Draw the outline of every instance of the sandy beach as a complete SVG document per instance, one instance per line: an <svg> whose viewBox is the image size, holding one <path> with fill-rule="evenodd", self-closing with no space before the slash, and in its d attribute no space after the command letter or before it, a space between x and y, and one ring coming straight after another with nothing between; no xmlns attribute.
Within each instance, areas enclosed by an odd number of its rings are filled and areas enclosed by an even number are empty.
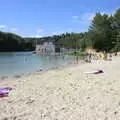
<svg viewBox="0 0 120 120"><path fill-rule="evenodd" d="M27 74L17 78L7 78L3 80L0 80L0 87L11 87L14 89L10 93L8 97L0 98L0 120L120 120L120 57L113 57L113 61L105 61L101 60L92 62L93 63L80 64L70 65L66 67L62 68L62 67L55 69ZM84 72L96 70L97 69L103 69L105 73L95 75L93 74L85 74Z"/></svg>

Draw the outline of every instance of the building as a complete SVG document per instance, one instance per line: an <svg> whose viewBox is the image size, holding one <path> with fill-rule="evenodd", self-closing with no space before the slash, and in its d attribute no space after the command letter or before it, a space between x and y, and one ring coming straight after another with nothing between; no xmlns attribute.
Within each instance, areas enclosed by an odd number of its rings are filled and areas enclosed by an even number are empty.
<svg viewBox="0 0 120 120"><path fill-rule="evenodd" d="M55 42L51 40L52 41L48 41L42 40L40 43L40 45L36 45L36 53L43 55L58 55L56 54L60 55L59 54L69 53L72 51L70 49L66 49L63 47L60 46L62 45L55 44Z"/></svg>
<svg viewBox="0 0 120 120"><path fill-rule="evenodd" d="M42 54L51 54L55 53L55 44L53 42L45 41L44 43L43 41L41 45L36 45L36 52Z"/></svg>

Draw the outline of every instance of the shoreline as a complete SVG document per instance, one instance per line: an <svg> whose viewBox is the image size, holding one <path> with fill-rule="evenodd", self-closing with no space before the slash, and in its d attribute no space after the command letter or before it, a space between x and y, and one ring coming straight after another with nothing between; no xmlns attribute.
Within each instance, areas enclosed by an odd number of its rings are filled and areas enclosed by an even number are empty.
<svg viewBox="0 0 120 120"><path fill-rule="evenodd" d="M87 62L83 61L85 62L83 63L80 62L84 60L82 60L80 59L77 64L75 60L74 60L69 63L63 64L60 65L56 67L47 68L36 70L31 72L21 73L23 74L10 75L6 76L8 75L4 76L0 76L0 80L3 80L11 78L19 78L23 76L27 76L31 74L40 72L44 72L52 70L55 70L68 67L69 66L67 65L72 66L79 64L82 64L80 65L85 64L87 64Z"/></svg>
<svg viewBox="0 0 120 120"><path fill-rule="evenodd" d="M76 60L71 61L70 63L62 64L56 67L46 68L41 69L32 71L33 72L27 72L14 75L2 75L4 76L0 75L0 80L3 80L11 78L20 78L22 76L26 76L28 73L28 75L33 73L38 72L46 71L56 69L67 67L69 64L70 66L73 65L73 66L77 64L82 64L80 65L85 64L93 64L88 62L87 61L86 63L84 59L81 59L79 56L78 63L76 63ZM96 58L96 61L93 57L92 62L99 61L105 61L100 58L97 60ZM118 56L118 58L120 56L120 52ZM117 57L117 56L113 56L113 57ZM96 55L96 57L97 57L97 56Z"/></svg>
<svg viewBox="0 0 120 120"><path fill-rule="evenodd" d="M84 120L88 119L91 120L95 119L104 120L112 120L119 119L120 113L120 92L119 94L120 89L119 84L120 86L120 72L119 74L120 68L119 64L120 60L120 57L113 57L113 61L102 61L104 60L93 61L92 63L78 64L71 64L64 67L55 68L51 70L34 72L24 75L19 78L9 78L9 80L4 80L0 82L0 87L4 87L8 86L13 88L8 97L0 99L0 109L2 109L0 113L0 120L7 119L7 120L16 119L25 119L30 120L34 119L47 120L45 119L52 120L75 120L73 119L80 120L78 119ZM85 74L84 72L90 71L96 69L100 69L104 70L104 73L96 75L92 74Z"/></svg>
<svg viewBox="0 0 120 120"><path fill-rule="evenodd" d="M0 76L0 81L8 80L11 79L9 80L14 79L18 79L22 77L26 77L33 74L40 73L44 73L48 71L55 70L63 69L68 68L74 67L78 65L82 65L93 64L94 66L95 62L97 64L99 62L103 62L101 61L105 62L109 62L107 61L102 59L96 60L92 59L91 62L92 63L86 62L84 61L86 60L80 59L79 59L77 63L76 60L71 61L70 63L62 64L56 67L48 68L41 69L30 72L28 72L20 74L13 75L7 76ZM120 56L118 56L113 56L113 58L116 58Z"/></svg>
<svg viewBox="0 0 120 120"><path fill-rule="evenodd" d="M2 80L6 80L7 78L7 80L11 79L15 79L20 78L26 76L28 76L32 74L38 73L42 73L53 70L66 69L64 68L74 67L78 65L83 65L92 64L96 63L100 61L105 61L103 60L92 60L92 62L91 63L83 61L84 60L79 60L77 64L76 61L73 61L69 63L58 65L60 66L49 68L41 69L30 72L26 72L26 73L19 74L7 76L0 76L0 82Z"/></svg>

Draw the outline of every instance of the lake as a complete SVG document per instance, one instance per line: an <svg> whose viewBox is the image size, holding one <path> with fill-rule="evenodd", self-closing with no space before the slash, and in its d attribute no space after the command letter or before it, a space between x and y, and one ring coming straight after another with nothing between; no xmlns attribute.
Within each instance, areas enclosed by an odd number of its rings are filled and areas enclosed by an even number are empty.
<svg viewBox="0 0 120 120"><path fill-rule="evenodd" d="M19 75L25 73L36 71L42 69L50 68L54 68L59 66L67 64L73 61L74 57L72 56L62 56L64 55L60 56L42 56L34 54L31 52L13 52L11 53L0 53L0 76L10 76Z"/></svg>

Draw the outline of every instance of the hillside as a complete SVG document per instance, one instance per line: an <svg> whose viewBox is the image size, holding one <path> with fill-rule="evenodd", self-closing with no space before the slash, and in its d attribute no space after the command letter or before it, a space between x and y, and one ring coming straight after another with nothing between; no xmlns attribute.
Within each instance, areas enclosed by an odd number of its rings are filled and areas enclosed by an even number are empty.
<svg viewBox="0 0 120 120"><path fill-rule="evenodd" d="M21 37L15 34L11 33L1 32L0 30L0 51L19 51L32 50L33 48L31 43L30 45L30 43L25 41L24 38Z"/></svg>

